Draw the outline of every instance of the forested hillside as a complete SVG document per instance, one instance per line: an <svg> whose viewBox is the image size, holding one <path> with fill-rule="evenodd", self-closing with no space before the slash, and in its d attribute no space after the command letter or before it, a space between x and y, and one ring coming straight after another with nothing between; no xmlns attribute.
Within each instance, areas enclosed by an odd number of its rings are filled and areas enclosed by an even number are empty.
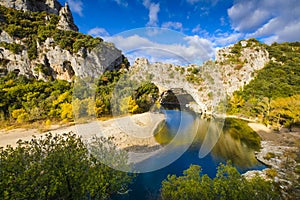
<svg viewBox="0 0 300 200"><path fill-rule="evenodd" d="M268 125L271 125L275 127L279 127L283 125L292 128L292 126L300 122L300 64L300 45L299 41L294 43L285 43L279 44L275 43L269 46L266 45L271 60L263 69L256 72L257 74L255 79L239 91L236 91L229 101L229 107L230 105L229 113L234 114L241 114L252 117L258 117L263 122Z"/></svg>

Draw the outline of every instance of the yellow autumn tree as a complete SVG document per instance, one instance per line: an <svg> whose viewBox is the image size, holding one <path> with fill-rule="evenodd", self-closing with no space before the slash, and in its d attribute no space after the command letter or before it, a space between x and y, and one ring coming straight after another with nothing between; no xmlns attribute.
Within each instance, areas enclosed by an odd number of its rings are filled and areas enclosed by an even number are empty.
<svg viewBox="0 0 300 200"><path fill-rule="evenodd" d="M27 122L29 119L29 114L24 110L26 109L20 108L22 109L17 109L12 112L11 115L15 120L19 123Z"/></svg>
<svg viewBox="0 0 300 200"><path fill-rule="evenodd" d="M129 113L133 114L138 112L139 108L139 107L134 99L130 96L123 98L120 103L120 109L121 113L126 114L124 113Z"/></svg>
<svg viewBox="0 0 300 200"><path fill-rule="evenodd" d="M68 103L62 103L61 105L60 103L61 115L61 119L65 121L70 121L73 117L73 113L72 104Z"/></svg>
<svg viewBox="0 0 300 200"><path fill-rule="evenodd" d="M270 117L271 117L273 121L280 123L287 127L291 130L293 125L300 122L300 95L293 95L293 96L285 98L279 98L271 102L271 108Z"/></svg>

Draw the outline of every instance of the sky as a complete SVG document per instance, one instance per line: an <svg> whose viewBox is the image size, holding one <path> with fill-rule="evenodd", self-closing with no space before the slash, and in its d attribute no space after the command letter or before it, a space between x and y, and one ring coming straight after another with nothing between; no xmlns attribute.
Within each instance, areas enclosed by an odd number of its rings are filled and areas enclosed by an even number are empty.
<svg viewBox="0 0 300 200"><path fill-rule="evenodd" d="M95 37L100 37L107 41L114 43L116 47L121 49L130 60L136 57L146 57L153 62L158 61L169 62L177 64L184 62L200 64L205 61L214 58L217 49L233 44L242 39L255 38L262 42L269 44L276 42L287 42L300 41L300 0L160 0L70 0L58 0L63 4L67 1L73 14L74 20L78 27L80 32L91 35Z"/></svg>

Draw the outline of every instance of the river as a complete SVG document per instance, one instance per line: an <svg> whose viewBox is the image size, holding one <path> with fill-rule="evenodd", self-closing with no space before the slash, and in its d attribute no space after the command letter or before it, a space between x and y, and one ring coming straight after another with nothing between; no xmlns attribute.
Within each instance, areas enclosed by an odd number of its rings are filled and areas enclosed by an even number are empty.
<svg viewBox="0 0 300 200"><path fill-rule="evenodd" d="M157 141L166 147L171 143L173 144L170 150L155 155L135 165L136 168L150 168L157 165L159 163L165 163L169 160L175 160L174 162L160 169L146 173L140 173L135 179L128 192L128 193L112 198L115 199L124 199L136 200L145 199L158 199L162 181L166 179L168 174L182 175L182 172L188 168L192 164L201 165L203 174L208 174L209 177L214 178L217 170L217 166L221 163L226 163L227 160L231 160L234 166L238 169L241 174L249 170L260 170L266 168L254 158L254 151L241 141L236 139L230 134L225 131L221 134L212 150L203 158L199 158L199 151L211 122L203 119L192 113L184 111L170 110L165 110L164 112L166 116L166 125L159 130L155 135ZM191 140L191 137L193 142L185 152L180 156L182 149L186 147ZM179 154L178 159L174 159Z"/></svg>

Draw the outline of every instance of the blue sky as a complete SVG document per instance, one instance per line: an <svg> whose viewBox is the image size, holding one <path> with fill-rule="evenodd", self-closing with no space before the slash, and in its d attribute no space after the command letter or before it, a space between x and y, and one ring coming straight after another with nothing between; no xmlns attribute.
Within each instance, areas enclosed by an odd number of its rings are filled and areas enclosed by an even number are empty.
<svg viewBox="0 0 300 200"><path fill-rule="evenodd" d="M73 17L81 32L101 37L108 41L112 42L126 53L135 51L138 57L144 50L136 51L135 50L142 47L152 47L156 49L163 49L185 57L191 62L200 63L206 60L214 58L215 52L218 48L230 45L240 40L254 37L265 43L292 41L300 41L300 0L186 0L163 0L165 1L151 0L67 0L73 13ZM167 60L169 56L156 58L158 56L144 55L156 62L158 59ZM63 5L66 0L59 0ZM158 55L162 52L155 52Z"/></svg>

